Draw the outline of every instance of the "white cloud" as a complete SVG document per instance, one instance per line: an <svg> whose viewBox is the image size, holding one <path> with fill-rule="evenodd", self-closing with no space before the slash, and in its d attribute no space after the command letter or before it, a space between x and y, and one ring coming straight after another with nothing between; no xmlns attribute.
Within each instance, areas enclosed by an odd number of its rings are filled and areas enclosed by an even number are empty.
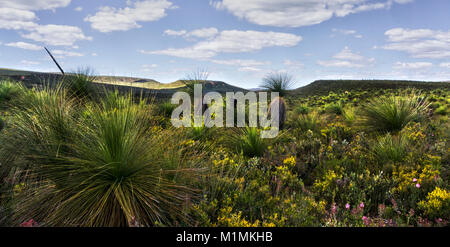
<svg viewBox="0 0 450 247"><path fill-rule="evenodd" d="M58 25L40 25L37 23L38 19L33 11L44 10L53 10L60 7L65 7L70 4L71 0L0 0L0 29L15 30L24 30L29 32L27 33L19 33L22 37L51 45L60 45L73 46L75 41L82 40L91 40L92 38L85 36L80 28L74 26Z"/></svg>
<svg viewBox="0 0 450 247"><path fill-rule="evenodd" d="M429 62L396 62L394 66L392 67L395 69L411 69L415 70L418 69L422 69L429 68L433 66L433 64Z"/></svg>
<svg viewBox="0 0 450 247"><path fill-rule="evenodd" d="M187 32L186 30L182 30L178 31L169 29L167 30L165 30L164 33L165 35L174 36L182 36L186 34Z"/></svg>
<svg viewBox="0 0 450 247"><path fill-rule="evenodd" d="M338 29L334 28L333 27L332 31L335 32L347 35L351 35L356 34L356 31L354 30Z"/></svg>
<svg viewBox="0 0 450 247"><path fill-rule="evenodd" d="M33 50L35 51L43 49L42 47L34 44L23 42L16 42L12 43L8 43L4 45L6 46L20 48L20 49Z"/></svg>
<svg viewBox="0 0 450 247"><path fill-rule="evenodd" d="M144 54L155 55L164 55L178 57L182 58L201 59L205 59L210 58L216 55L216 53L215 52L207 51L200 51L195 49L191 47L188 48L179 49L175 49L171 48L164 50L154 51L150 51L140 50L140 52Z"/></svg>
<svg viewBox="0 0 450 247"><path fill-rule="evenodd" d="M368 0L323 0L319 1L315 0L248 0L244 1L240 0L223 0L219 1L211 1L210 4L218 10L226 10L240 18L256 24L262 25L282 27L296 27L307 26L317 24L330 19L334 16L341 17L354 13L379 9L389 9L393 3L402 4L412 2L412 0L388 0L380 2L375 2Z"/></svg>
<svg viewBox="0 0 450 247"><path fill-rule="evenodd" d="M441 67L450 69L450 62L446 62L448 63L440 63L439 67L440 66Z"/></svg>
<svg viewBox="0 0 450 247"><path fill-rule="evenodd" d="M1 0L0 3L0 8L3 8L2 7L15 9L30 10L36 11L37 10L42 10L55 9L61 7L65 7L69 5L71 1L72 0Z"/></svg>
<svg viewBox="0 0 450 247"><path fill-rule="evenodd" d="M146 72L152 72L154 68L156 68L159 66L156 64L145 64L141 66L141 71Z"/></svg>
<svg viewBox="0 0 450 247"><path fill-rule="evenodd" d="M332 31L334 33L336 33L346 35L350 35L356 38L362 38L362 35L356 33L358 32L354 30L340 29L333 28ZM332 34L332 37L336 36L334 35L336 34Z"/></svg>
<svg viewBox="0 0 450 247"><path fill-rule="evenodd" d="M155 68L159 66L156 64L145 64L141 66L144 68Z"/></svg>
<svg viewBox="0 0 450 247"><path fill-rule="evenodd" d="M304 63L303 65L301 62L289 60L290 59L285 59L287 60L284 60L283 64L286 66L297 69L300 69L304 67Z"/></svg>
<svg viewBox="0 0 450 247"><path fill-rule="evenodd" d="M74 10L79 12L83 10L84 9L80 6L79 6L74 9Z"/></svg>
<svg viewBox="0 0 450 247"><path fill-rule="evenodd" d="M262 71L262 69L254 67L242 67L238 69L238 71L243 72L258 72Z"/></svg>
<svg viewBox="0 0 450 247"><path fill-rule="evenodd" d="M372 64L375 62L375 58L366 58L360 54L354 53L347 47L346 46L343 50L333 56L334 59L326 61L318 61L317 63L322 66L327 67L336 67L357 68L362 68Z"/></svg>
<svg viewBox="0 0 450 247"><path fill-rule="evenodd" d="M173 36L182 36L185 38L189 38L193 37L200 38L211 38L217 35L220 32L216 29L218 28L203 28L201 29L197 29L189 32L185 30L181 30L177 31L178 30L173 30L169 29L164 31L165 36L166 35Z"/></svg>
<svg viewBox="0 0 450 247"><path fill-rule="evenodd" d="M302 39L303 37L288 33L270 32L249 31L231 30L221 31L215 38L208 40L199 42L193 46L179 49L170 48L165 50L153 51L141 51L142 53L149 54L167 55L185 58L204 59L213 57L219 53L240 53L257 51L267 47L292 47L297 45Z"/></svg>
<svg viewBox="0 0 450 247"><path fill-rule="evenodd" d="M93 16L89 15L84 20L91 23L91 27L101 32L124 31L136 28L140 28L142 26L138 22L147 22L156 21L166 16L166 10L175 8L175 6L170 2L166 0L144 0L132 3L128 0L127 4L130 5L124 8L105 7L101 7L99 11Z"/></svg>
<svg viewBox="0 0 450 247"><path fill-rule="evenodd" d="M55 55L56 58L73 57L81 57L85 55L80 53L70 51L60 50L54 50L50 52L54 55Z"/></svg>
<svg viewBox="0 0 450 247"><path fill-rule="evenodd" d="M270 64L269 62L265 62L253 60L245 60L237 59L234 59L230 60L211 60L209 61L217 64L233 66L249 67L260 66Z"/></svg>
<svg viewBox="0 0 450 247"><path fill-rule="evenodd" d="M405 52L415 58L435 58L437 59L450 57L450 31L443 31L427 29L411 29L396 28L386 31L385 33L390 43L386 44L383 48L387 50L392 50Z"/></svg>
<svg viewBox="0 0 450 247"><path fill-rule="evenodd" d="M413 2L415 0L395 0L393 1L400 4L404 4Z"/></svg>
<svg viewBox="0 0 450 247"><path fill-rule="evenodd" d="M194 30L186 34L188 38L189 37L208 38L210 38L215 36L219 33L217 29L215 28L202 28L204 29L200 29Z"/></svg>
<svg viewBox="0 0 450 247"><path fill-rule="evenodd" d="M365 59L362 55L354 53L347 47L344 48L344 49L335 55L334 54L333 58L341 60L362 61Z"/></svg>
<svg viewBox="0 0 450 247"><path fill-rule="evenodd" d="M21 63L27 65L38 65L41 63L36 61L23 60L22 59Z"/></svg>
<svg viewBox="0 0 450 247"><path fill-rule="evenodd" d="M37 20L37 19L36 15L32 12L27 10L16 9L10 8L1 8L0 6L0 29L5 29L20 30L22 29L29 30L37 26L37 24L33 21Z"/></svg>
<svg viewBox="0 0 450 247"><path fill-rule="evenodd" d="M22 37L36 41L45 43L50 45L59 46L73 46L76 41L87 40L92 40L92 37L88 37L84 35L83 31L78 27L73 26L57 25L42 25L35 28L34 30L27 34L23 34Z"/></svg>
<svg viewBox="0 0 450 247"><path fill-rule="evenodd" d="M427 29L416 29L412 30L400 28L395 28L389 30L385 32L385 35L388 36L388 40L392 42L401 42L412 41L424 38L429 38L427 37L433 36L434 32L433 30Z"/></svg>
<svg viewBox="0 0 450 247"><path fill-rule="evenodd" d="M356 63L350 61L334 60L331 60L327 61L318 61L317 63L322 66L327 67L339 67L356 68L360 68L364 67L364 65Z"/></svg>

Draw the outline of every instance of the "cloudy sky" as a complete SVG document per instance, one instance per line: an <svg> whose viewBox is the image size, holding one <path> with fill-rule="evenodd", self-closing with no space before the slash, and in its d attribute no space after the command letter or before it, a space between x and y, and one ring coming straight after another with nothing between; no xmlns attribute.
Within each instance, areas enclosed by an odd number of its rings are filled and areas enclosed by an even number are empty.
<svg viewBox="0 0 450 247"><path fill-rule="evenodd" d="M0 67L41 71L58 71L41 47L47 46L68 72L82 66L91 66L98 74L152 78L162 82L169 82L184 78L193 71L202 68L210 71L210 79L226 81L231 84L247 88L257 87L264 75L270 72L285 71L293 74L298 82L297 86L302 86L316 79L375 79L450 80L450 0L210 0L0 0Z"/></svg>

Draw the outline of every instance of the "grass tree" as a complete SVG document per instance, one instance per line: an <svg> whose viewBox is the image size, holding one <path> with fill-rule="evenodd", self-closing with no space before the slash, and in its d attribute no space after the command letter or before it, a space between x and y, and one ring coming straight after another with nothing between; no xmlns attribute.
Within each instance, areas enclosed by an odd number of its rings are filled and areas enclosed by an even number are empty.
<svg viewBox="0 0 450 247"><path fill-rule="evenodd" d="M245 127L247 128L238 129L234 134L229 137L231 142L230 143L236 150L238 152L242 152L242 154L248 157L261 157L264 153L267 148L268 144L268 140L261 137L260 130L255 127Z"/></svg>
<svg viewBox="0 0 450 247"><path fill-rule="evenodd" d="M410 121L418 121L424 118L428 111L430 105L425 98L413 93L405 95L397 96L382 97L374 99L362 108L362 115L359 123L365 128L369 130L383 132L396 132L402 130Z"/></svg>
<svg viewBox="0 0 450 247"><path fill-rule="evenodd" d="M96 78L92 69L88 67L84 68L80 68L75 72L67 76L68 88L71 94L76 97L81 99L85 98L89 98L91 99L95 98L96 91L93 83Z"/></svg>
<svg viewBox="0 0 450 247"><path fill-rule="evenodd" d="M57 226L128 226L132 225L149 226L157 224L171 225L184 222L183 208L188 198L192 198L192 190L184 184L195 177L186 178L199 162L193 160L196 155L186 157L186 151L174 146L178 141L175 136L172 146L170 139L176 133L153 133L148 122L151 106L144 103L136 104L131 96L121 96L116 93L111 93L97 103L78 104L66 89L60 87L36 92L30 103L14 112L15 118L8 136L2 137L5 144L1 148L1 174L10 174L16 178L23 174L23 180L16 179L17 183L26 179L25 185L15 197L16 203L11 217L15 224L33 219L42 225Z"/></svg>
<svg viewBox="0 0 450 247"><path fill-rule="evenodd" d="M262 83L260 87L265 89L270 92L277 92L280 96L271 101L269 109L269 115L272 108L277 106L279 109L279 125L280 129L282 129L286 120L287 105L283 97L287 95L288 91L295 83L293 80L293 76L287 73L278 73L270 73L264 78Z"/></svg>
<svg viewBox="0 0 450 247"><path fill-rule="evenodd" d="M9 80L4 80L6 81L0 81L0 107L4 107L10 103L18 97L24 92L24 88L20 83L8 81Z"/></svg>
<svg viewBox="0 0 450 247"><path fill-rule="evenodd" d="M180 81L185 85L184 90L184 91L188 93L193 100L193 104L196 105L201 104L201 107L197 108L195 108L201 110L201 114L202 114L206 111L207 107L207 105L203 103L199 103L204 101L203 100L204 92L202 91L201 99L196 99L194 94L195 90L195 85L201 85L203 90L204 90L204 86L207 81L209 76L209 72L205 69L200 68L185 77L187 78Z"/></svg>
<svg viewBox="0 0 450 247"><path fill-rule="evenodd" d="M195 71L187 75L185 79L181 80L185 87L184 89L192 98L194 95L194 86L197 84L204 86L207 81L209 76L209 72L205 69L200 68Z"/></svg>

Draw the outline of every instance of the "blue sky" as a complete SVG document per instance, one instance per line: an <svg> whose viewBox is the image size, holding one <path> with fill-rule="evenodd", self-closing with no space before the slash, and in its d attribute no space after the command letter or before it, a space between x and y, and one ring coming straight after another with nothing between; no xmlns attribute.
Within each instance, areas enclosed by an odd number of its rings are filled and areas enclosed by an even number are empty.
<svg viewBox="0 0 450 247"><path fill-rule="evenodd" d="M184 78L190 73L200 68L209 70L211 80L220 80L245 88L257 87L266 73L282 71L293 74L299 87L317 79L402 79L438 81L450 79L450 0L245 0L139 0L0 0L0 67L41 71L58 71L41 47L46 46L52 51L65 70L70 71L83 66L91 66L98 74L152 78L165 83Z"/></svg>

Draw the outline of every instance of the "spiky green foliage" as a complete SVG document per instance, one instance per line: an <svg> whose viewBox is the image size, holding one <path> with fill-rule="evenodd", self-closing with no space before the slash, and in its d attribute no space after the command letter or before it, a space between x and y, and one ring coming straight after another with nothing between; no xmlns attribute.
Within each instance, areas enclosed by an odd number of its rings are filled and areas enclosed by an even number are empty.
<svg viewBox="0 0 450 247"><path fill-rule="evenodd" d="M67 77L68 86L69 90L74 96L82 99L87 98L94 98L94 97L96 93L93 83L95 79L94 73L93 70L87 67L88 68L79 68L76 72L72 74Z"/></svg>
<svg viewBox="0 0 450 247"><path fill-rule="evenodd" d="M0 131L4 128L5 124L4 120L3 119L1 115L0 118Z"/></svg>
<svg viewBox="0 0 450 247"><path fill-rule="evenodd" d="M356 112L355 108L351 107L344 109L343 110L342 115L344 119L344 120L348 125L352 125L355 122L356 118Z"/></svg>
<svg viewBox="0 0 450 247"><path fill-rule="evenodd" d="M27 186L16 198L17 202L13 217L15 222L21 222L32 218L44 225L59 226L122 226L135 225L150 226L158 223L169 225L186 220L181 210L192 191L185 186L176 182L180 180L179 170L183 169L184 174L188 174L192 164L188 164L182 148L169 145L167 134L150 132L146 117L150 115L149 106L142 104L134 104L132 98L111 94L99 105L88 104L84 109L74 107L73 98L68 96L67 91L61 89L37 92L31 107L17 112L13 131L9 137L10 143L2 151L2 159L7 151L15 150L15 157L25 159L27 166L18 164L12 159L8 159L10 166L21 169L21 174L26 174Z"/></svg>
<svg viewBox="0 0 450 247"><path fill-rule="evenodd" d="M23 86L21 84L12 82L10 81L0 81L0 107L3 107L11 101L18 97L25 90Z"/></svg>
<svg viewBox="0 0 450 247"><path fill-rule="evenodd" d="M338 103L333 103L325 105L325 111L328 113L330 113L338 115L342 115L343 113L343 106L341 102L336 102Z"/></svg>
<svg viewBox="0 0 450 247"><path fill-rule="evenodd" d="M61 144L68 142L73 138L73 134L77 127L74 122L74 116L76 113L73 100L68 97L67 92L60 87L53 89L47 88L41 91L31 91L16 104L11 110L13 117L10 125L11 131L2 136L2 145L0 148L0 174L3 179L10 174L15 171L15 175L12 179L16 181L22 181L30 177L25 175L35 164L32 157L43 154L51 154L55 155L68 147Z"/></svg>
<svg viewBox="0 0 450 247"><path fill-rule="evenodd" d="M381 165L387 162L395 162L393 163L401 162L404 160L408 152L408 145L409 143L407 138L403 135L393 136L389 133L385 135L380 137L379 137L377 141L373 144L372 148L372 152L374 156Z"/></svg>
<svg viewBox="0 0 450 247"><path fill-rule="evenodd" d="M446 115L447 113L447 107L444 105L439 107L434 111L434 114L442 115Z"/></svg>
<svg viewBox="0 0 450 247"><path fill-rule="evenodd" d="M293 80L293 76L288 74L289 73L270 73L264 78L262 84L259 86L269 91L270 92L278 92L280 97L282 97L286 95L289 89L291 89L295 83Z"/></svg>
<svg viewBox="0 0 450 247"><path fill-rule="evenodd" d="M191 135L192 139L197 140L199 140L203 138L206 134L208 130L208 128L203 125L201 126L195 126L191 128Z"/></svg>
<svg viewBox="0 0 450 247"><path fill-rule="evenodd" d="M298 106L294 109L294 111L297 115L298 114L307 114L312 110L306 105L303 104Z"/></svg>
<svg viewBox="0 0 450 247"><path fill-rule="evenodd" d="M253 127L248 127L241 129L237 135L232 137L232 145L236 148L238 152L242 152L245 156L250 157L261 157L264 153L267 148L268 144L267 145L267 140L262 138L260 134L260 129Z"/></svg>
<svg viewBox="0 0 450 247"><path fill-rule="evenodd" d="M363 127L364 127L370 131L393 132L399 131L410 122L419 120L425 116L428 110L429 104L426 99L413 93L408 95L384 97L376 98L366 105L362 107L362 115L360 121Z"/></svg>
<svg viewBox="0 0 450 247"><path fill-rule="evenodd" d="M321 119L320 115L316 112L311 112L307 114L303 114L296 116L292 123L293 128L300 130L301 132L305 132L309 130L314 131L319 131L320 129Z"/></svg>
<svg viewBox="0 0 450 247"><path fill-rule="evenodd" d="M200 68L195 71L191 73L186 76L186 79L181 80L181 81L185 86L184 91L187 92L192 98L194 95L194 86L197 84L204 85L207 80L209 76L209 72L205 69Z"/></svg>
<svg viewBox="0 0 450 247"><path fill-rule="evenodd" d="M159 114L165 117L166 117L170 118L173 111L177 106L178 105L173 104L169 101L167 101L162 103L161 103L157 105L158 111Z"/></svg>

